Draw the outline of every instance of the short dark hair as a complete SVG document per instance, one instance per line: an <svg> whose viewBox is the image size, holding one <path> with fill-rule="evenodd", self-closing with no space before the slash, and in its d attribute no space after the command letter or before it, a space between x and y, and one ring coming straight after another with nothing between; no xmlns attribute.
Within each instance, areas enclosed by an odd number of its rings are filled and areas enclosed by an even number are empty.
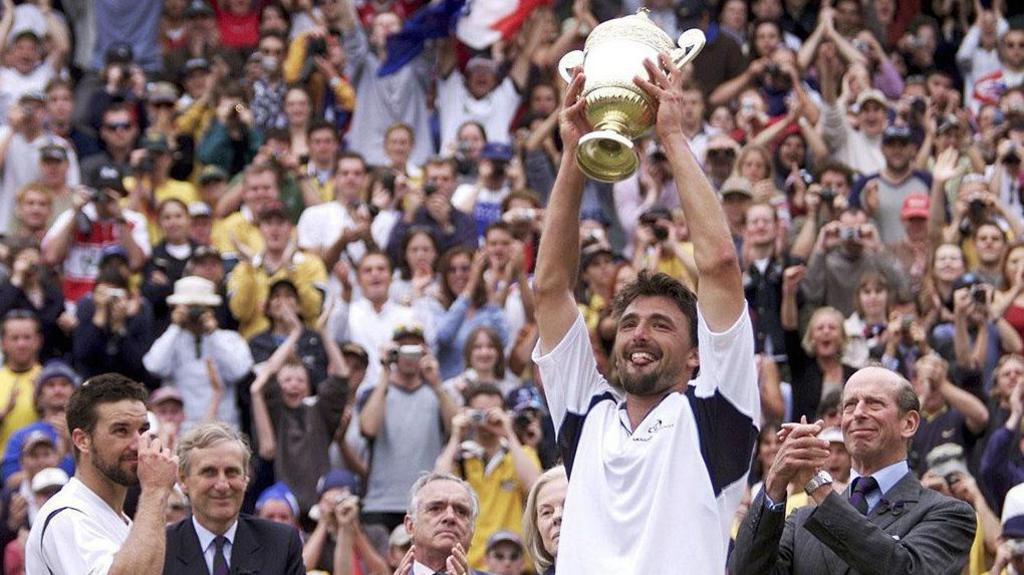
<svg viewBox="0 0 1024 575"><path fill-rule="evenodd" d="M496 385L488 383L477 383L469 386L464 393L465 404L467 405L475 398L482 395L498 397L500 399L504 400L504 397L501 391Z"/></svg>
<svg viewBox="0 0 1024 575"><path fill-rule="evenodd" d="M693 291L674 278L664 273L652 273L647 270L642 270L638 275L635 281L625 286L616 296L613 302L612 311L613 317L619 318L633 301L641 297L664 297L670 299L679 309L688 321L691 344L696 346L697 322L697 298Z"/></svg>
<svg viewBox="0 0 1024 575"><path fill-rule="evenodd" d="M335 165L340 167L340 162L344 160L355 160L359 161L362 165L364 171L368 171L368 165L366 160L363 155L356 152L350 151L346 151L339 154Z"/></svg>
<svg viewBox="0 0 1024 575"><path fill-rule="evenodd" d="M6 329L9 322L27 320L33 322L35 329L35 333L38 335L42 333L40 320L36 313L28 309L16 308L8 311L0 321L0 337L6 336Z"/></svg>
<svg viewBox="0 0 1024 575"><path fill-rule="evenodd" d="M311 121L307 129L307 136L311 136L316 132L323 130L329 131L336 141L340 139L339 138L336 127L331 123L325 120L317 118Z"/></svg>
<svg viewBox="0 0 1024 575"><path fill-rule="evenodd" d="M835 172L841 174L845 179L848 186L853 186L855 172L848 166L842 162L829 160L822 164L818 169L816 175L816 181L820 182L824 173L829 172Z"/></svg>
<svg viewBox="0 0 1024 575"><path fill-rule="evenodd" d="M76 429L80 429L90 434L94 431L98 419L97 406L108 403L114 403L125 400L134 400L145 404L149 394L141 384L123 375L115 373L107 373L92 377L75 390L68 401L66 415L68 429L70 433ZM77 459L78 452L77 447L75 453Z"/></svg>

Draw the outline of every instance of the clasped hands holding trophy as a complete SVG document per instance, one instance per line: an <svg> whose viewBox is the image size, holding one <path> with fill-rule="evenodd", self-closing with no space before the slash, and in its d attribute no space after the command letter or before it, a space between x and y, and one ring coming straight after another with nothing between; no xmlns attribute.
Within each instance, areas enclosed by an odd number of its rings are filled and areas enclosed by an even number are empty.
<svg viewBox="0 0 1024 575"><path fill-rule="evenodd" d="M591 179L604 182L616 182L631 176L639 167L639 158L633 140L643 137L659 119L678 114L660 112L660 103L678 96L681 80L680 69L695 58L705 45L706 39L701 29L690 29L683 33L676 44L647 17L646 10L642 9L637 14L603 22L593 30L587 40L583 51L574 51L563 56L558 66L561 76L570 85L566 93L563 125L568 118L577 124L581 133L576 148L576 162L581 171Z"/></svg>

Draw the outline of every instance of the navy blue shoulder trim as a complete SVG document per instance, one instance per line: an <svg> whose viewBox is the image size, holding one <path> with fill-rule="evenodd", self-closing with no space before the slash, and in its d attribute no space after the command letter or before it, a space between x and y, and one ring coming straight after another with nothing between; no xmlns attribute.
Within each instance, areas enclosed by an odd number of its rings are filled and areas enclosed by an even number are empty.
<svg viewBox="0 0 1024 575"><path fill-rule="evenodd" d="M602 401L616 401L615 397L610 391L593 396L584 414L577 414L567 410L557 435L558 448L561 454L567 475L571 476L574 458L586 418L594 407Z"/></svg>
<svg viewBox="0 0 1024 575"><path fill-rule="evenodd" d="M740 411L724 396L718 391L708 397L700 398L695 395L694 387L690 386L686 393L695 417L698 430L701 454L707 468L716 497L728 486L741 479L748 471L758 431L751 418Z"/></svg>

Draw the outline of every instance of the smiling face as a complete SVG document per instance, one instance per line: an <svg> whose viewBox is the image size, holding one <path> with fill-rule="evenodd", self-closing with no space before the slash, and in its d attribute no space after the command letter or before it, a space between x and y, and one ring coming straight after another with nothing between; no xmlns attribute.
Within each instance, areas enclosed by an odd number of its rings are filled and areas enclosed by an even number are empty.
<svg viewBox="0 0 1024 575"><path fill-rule="evenodd" d="M52 212L52 200L46 191L39 189L29 189L24 192L18 200L16 206L16 215L26 228L33 230L39 230L45 228Z"/></svg>
<svg viewBox="0 0 1024 575"><path fill-rule="evenodd" d="M224 440L204 448L195 448L190 452L188 468L179 478L180 485L191 501L193 512L200 524L211 527L221 525L227 528L240 511L248 480L248 475L244 465L244 455L243 448L238 442Z"/></svg>
<svg viewBox="0 0 1024 575"><path fill-rule="evenodd" d="M471 343L470 362L470 366L479 373L488 374L492 373L500 356L500 350L496 348L490 336L484 331L479 331Z"/></svg>
<svg viewBox="0 0 1024 575"><path fill-rule="evenodd" d="M404 523L419 557L420 553L437 556L449 556L454 545L459 544L468 550L473 533L473 501L465 487L455 481L447 480L434 480L424 485L417 493L415 515L406 515Z"/></svg>
<svg viewBox="0 0 1024 575"><path fill-rule="evenodd" d="M1000 260L1006 245L1005 237L1002 232L997 226L990 224L986 224L979 227L975 234L974 242L978 257L981 262L986 265L996 265Z"/></svg>
<svg viewBox="0 0 1024 575"><path fill-rule="evenodd" d="M877 282L871 282L863 285L858 292L859 304L864 316L869 317L882 317L884 318L887 310L889 293L887 287Z"/></svg>
<svg viewBox="0 0 1024 575"><path fill-rule="evenodd" d="M391 270L389 261L384 254L371 254L364 257L360 262L357 272L357 279L364 296L373 303L383 303L387 298L391 280Z"/></svg>
<svg viewBox="0 0 1024 575"><path fill-rule="evenodd" d="M427 233L416 233L408 242L405 252L406 259L410 269L414 273L419 272L429 274L433 274L433 267L437 257L437 251L433 241Z"/></svg>
<svg viewBox="0 0 1024 575"><path fill-rule="evenodd" d="M755 246L763 246L772 244L775 240L777 235L776 216L774 209L770 205L762 204L755 204L748 208L745 215L745 239Z"/></svg>
<svg viewBox="0 0 1024 575"><path fill-rule="evenodd" d="M277 380L282 393L282 400L285 406L291 409L298 408L301 404L303 399L309 395L310 390L308 373L302 364L287 364L281 368L277 376Z"/></svg>
<svg viewBox="0 0 1024 575"><path fill-rule="evenodd" d="M901 413L898 398L901 389L908 385L896 374L883 368L870 367L861 370L851 376L844 388L842 402L842 429L846 447L853 461L853 467L860 472L876 470L907 457L907 440L915 434L919 421L918 411L911 410Z"/></svg>
<svg viewBox="0 0 1024 575"><path fill-rule="evenodd" d="M812 353L815 357L834 357L841 353L843 344L843 316L831 309L822 308L812 316L807 329L811 345Z"/></svg>
<svg viewBox="0 0 1024 575"><path fill-rule="evenodd" d="M965 267L962 251L959 247L949 244L945 244L936 249L934 257L934 274L937 279L943 282L951 283L964 273Z"/></svg>
<svg viewBox="0 0 1024 575"><path fill-rule="evenodd" d="M666 297L641 296L632 301L626 308L619 320L613 351L623 388L629 393L638 396L654 396L666 393L674 387L685 386L698 363L697 349L689 332L689 320L672 300Z"/></svg>
<svg viewBox="0 0 1024 575"><path fill-rule="evenodd" d="M185 243L189 240L190 222L190 218L187 210L181 203L172 201L164 204L160 210L159 215L159 223L161 228L168 243L174 245L180 245Z"/></svg>

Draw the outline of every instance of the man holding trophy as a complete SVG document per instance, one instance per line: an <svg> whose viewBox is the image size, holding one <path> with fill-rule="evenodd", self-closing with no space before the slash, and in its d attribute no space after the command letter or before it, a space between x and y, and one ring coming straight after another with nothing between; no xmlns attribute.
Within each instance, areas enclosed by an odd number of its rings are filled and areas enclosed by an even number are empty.
<svg viewBox="0 0 1024 575"><path fill-rule="evenodd" d="M643 58L642 74L624 77L618 85L633 83L647 106L677 185L694 245L700 284L696 295L668 275L643 273L622 291L612 306L618 322L612 354L622 389L614 389L598 372L585 323L572 296L579 255L579 213L585 177L577 162L577 149L585 135L600 124L598 107L615 105L591 99L595 89L588 80L601 72L574 68L560 115L560 133L565 148L545 219L536 272L537 314L541 340L534 351L570 480L557 556L557 574L617 573L622 574L678 573L719 574L725 570L730 522L742 496L760 414L752 328L744 300L741 275L726 219L715 193L691 151L681 128L682 75L678 63L685 60L662 50L655 61Z"/></svg>

